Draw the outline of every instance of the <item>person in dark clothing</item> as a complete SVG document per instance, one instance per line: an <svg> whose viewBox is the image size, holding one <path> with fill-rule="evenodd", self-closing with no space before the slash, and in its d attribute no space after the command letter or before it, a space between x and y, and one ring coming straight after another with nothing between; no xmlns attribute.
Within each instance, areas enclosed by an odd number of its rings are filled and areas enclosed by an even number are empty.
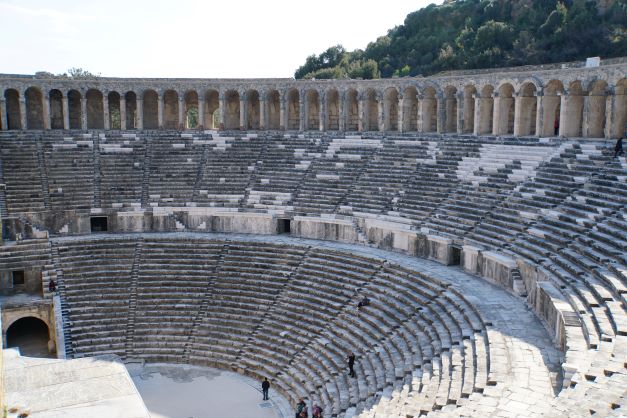
<svg viewBox="0 0 627 418"><path fill-rule="evenodd" d="M360 300L358 304L358 308L364 307L369 305L370 303L369 297L365 296Z"/></svg>
<svg viewBox="0 0 627 418"><path fill-rule="evenodd" d="M559 132L559 118L556 117L554 121L554 135L557 136L558 136Z"/></svg>
<svg viewBox="0 0 627 418"><path fill-rule="evenodd" d="M306 403L302 400L304 399L300 399L296 406L296 411L295 418L300 418L303 414L304 413L306 417L307 411Z"/></svg>
<svg viewBox="0 0 627 418"><path fill-rule="evenodd" d="M56 292L56 284L52 278L49 282L49 292L53 293Z"/></svg>
<svg viewBox="0 0 627 418"><path fill-rule="evenodd" d="M268 400L269 398L268 394L270 386L270 383L267 378L264 378L262 384L263 400Z"/></svg>
<svg viewBox="0 0 627 418"><path fill-rule="evenodd" d="M614 151L614 158L615 158L620 155L622 155L624 154L622 141L623 143L623 139L622 137L617 140Z"/></svg>
<svg viewBox="0 0 627 418"><path fill-rule="evenodd" d="M354 366L355 360L355 355L353 352L349 352L347 359L349 371L349 375L354 378L355 376Z"/></svg>
<svg viewBox="0 0 627 418"><path fill-rule="evenodd" d="M312 411L312 418L323 418L322 412L322 408L320 406L316 404L313 408Z"/></svg>

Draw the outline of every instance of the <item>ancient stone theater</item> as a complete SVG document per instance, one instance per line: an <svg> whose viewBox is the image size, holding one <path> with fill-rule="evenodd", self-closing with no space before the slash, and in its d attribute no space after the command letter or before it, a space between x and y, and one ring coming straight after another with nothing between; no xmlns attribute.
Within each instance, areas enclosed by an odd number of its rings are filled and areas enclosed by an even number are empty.
<svg viewBox="0 0 627 418"><path fill-rule="evenodd" d="M627 125L627 59L612 59L591 67L582 63L452 72L436 76L370 80L62 78L49 75L0 75L0 213L2 220L0 279L4 364L3 401L10 415L147 417L147 408L128 374L133 365L166 364L197 370L212 368L259 383L266 377L272 382L268 406L279 417L292 417L298 400L321 406L325 417L396 417L445 416L552 417L625 416L627 379L627 161L614 147ZM355 353L354 378L347 370L347 354Z"/></svg>

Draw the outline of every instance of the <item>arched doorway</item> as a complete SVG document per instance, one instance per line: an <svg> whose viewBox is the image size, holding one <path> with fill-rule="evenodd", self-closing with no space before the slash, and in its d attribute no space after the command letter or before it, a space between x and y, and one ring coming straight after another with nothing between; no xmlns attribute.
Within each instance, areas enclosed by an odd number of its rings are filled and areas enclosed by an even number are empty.
<svg viewBox="0 0 627 418"><path fill-rule="evenodd" d="M220 121L220 109L219 94L217 90L210 90L204 93L205 98L204 103L204 124L206 129L215 129L219 127Z"/></svg>
<svg viewBox="0 0 627 418"><path fill-rule="evenodd" d="M328 131L335 131L340 129L339 119L340 115L340 103L339 94L336 89L331 89L326 93L327 101L327 121L326 125Z"/></svg>
<svg viewBox="0 0 627 418"><path fill-rule="evenodd" d="M236 130L240 129L240 94L236 91L230 90L225 93L224 126L225 130Z"/></svg>
<svg viewBox="0 0 627 418"><path fill-rule="evenodd" d="M477 88L473 85L468 85L464 87L464 92L463 96L464 104L463 128L462 132L466 134L470 133L471 135L474 131L475 102L475 98L477 94Z"/></svg>
<svg viewBox="0 0 627 418"><path fill-rule="evenodd" d="M363 122L363 131L378 131L378 109L377 96L375 91L369 88L364 94Z"/></svg>
<svg viewBox="0 0 627 418"><path fill-rule="evenodd" d="M588 123L586 136L592 138L602 138L605 136L606 110L606 101L607 83L602 80L597 80L592 85L589 91L588 115L587 116Z"/></svg>
<svg viewBox="0 0 627 418"><path fill-rule="evenodd" d="M177 92L173 90L167 90L164 94L163 101L164 99L164 128L169 129L179 129L179 96Z"/></svg>
<svg viewBox="0 0 627 418"><path fill-rule="evenodd" d="M445 118L444 131L449 133L453 133L457 132L457 89L452 86L447 86L445 89L444 103L445 107Z"/></svg>
<svg viewBox="0 0 627 418"><path fill-rule="evenodd" d="M125 95L125 101L126 123L126 129L131 130L136 129L137 125L137 98L136 93L132 91L128 91Z"/></svg>
<svg viewBox="0 0 627 418"><path fill-rule="evenodd" d="M31 357L54 357L49 350L49 346L50 336L48 327L45 322L38 318L32 317L25 317L19 319L9 326L6 335L8 348L19 348L21 355Z"/></svg>
<svg viewBox="0 0 627 418"><path fill-rule="evenodd" d="M615 123L609 136L619 137L623 135L627 127L627 78L623 78L617 82L615 90L615 106L614 115Z"/></svg>
<svg viewBox="0 0 627 418"><path fill-rule="evenodd" d="M280 96L278 90L270 90L267 95L267 124L266 128L270 130L276 130L280 129Z"/></svg>
<svg viewBox="0 0 627 418"><path fill-rule="evenodd" d="M190 90L185 93L184 98L185 103L184 116L184 129L194 129L198 128L199 124L198 96L197 91Z"/></svg>
<svg viewBox="0 0 627 418"><path fill-rule="evenodd" d="M566 100L566 106L562 110L560 126L560 135L568 137L582 137L582 125L584 102L584 92L580 81L574 81L569 85Z"/></svg>
<svg viewBox="0 0 627 418"><path fill-rule="evenodd" d="M109 112L109 125L110 129L121 129L121 123L120 100L120 94L112 90L107 96L108 100Z"/></svg>
<svg viewBox="0 0 627 418"><path fill-rule="evenodd" d="M421 99L422 103L422 132L435 132L437 129L437 107L436 92L433 87L427 87L424 91L423 98Z"/></svg>
<svg viewBox="0 0 627 418"><path fill-rule="evenodd" d="M145 90L143 97L143 127L146 129L158 129L158 100L159 100L157 92L153 90Z"/></svg>
<svg viewBox="0 0 627 418"><path fill-rule="evenodd" d="M544 94L542 98L543 110L541 129L540 136L557 136L559 133L559 129L561 105L561 97L564 93L564 88L562 82L558 80L551 80L544 89Z"/></svg>
<svg viewBox="0 0 627 418"><path fill-rule="evenodd" d="M68 93L68 105L69 121L70 129L82 129L82 112L81 101L82 97L80 92L76 90L70 90Z"/></svg>
<svg viewBox="0 0 627 418"><path fill-rule="evenodd" d="M30 87L25 92L25 98L27 122L27 129L32 129L39 130L44 128L43 105L43 97L41 91L35 87Z"/></svg>
<svg viewBox="0 0 627 418"><path fill-rule="evenodd" d="M298 90L294 89L290 89L288 93L288 102L287 107L288 119L288 123L287 130L300 130L300 96Z"/></svg>
<svg viewBox="0 0 627 418"><path fill-rule="evenodd" d="M49 92L50 110L50 115L51 129L63 129L64 127L63 100L63 96L60 90L54 89Z"/></svg>
<svg viewBox="0 0 627 418"><path fill-rule="evenodd" d="M536 95L536 87L533 83L529 82L522 85L520 89L518 99L517 119L515 122L517 128L514 133L521 136L536 135L537 100Z"/></svg>
<svg viewBox="0 0 627 418"><path fill-rule="evenodd" d="M412 86L405 89L403 94L404 98L403 103L403 128L402 126L404 132L413 132L417 131L417 125L418 93L415 87Z"/></svg>
<svg viewBox="0 0 627 418"><path fill-rule="evenodd" d="M505 135L514 133L514 119L515 111L514 88L510 83L505 83L499 87L497 99L498 105L495 113L494 130L494 135Z"/></svg>
<svg viewBox="0 0 627 418"><path fill-rule="evenodd" d="M491 85L486 85L481 89L479 104L479 112L478 125L476 130L478 135L488 134L492 133L494 129L493 124L493 120L494 100L493 96L494 92L494 87Z"/></svg>
<svg viewBox="0 0 627 418"><path fill-rule="evenodd" d="M21 122L19 95L18 91L14 89L7 89L4 94L6 102L7 129L12 130L17 130L22 129Z"/></svg>
<svg viewBox="0 0 627 418"><path fill-rule="evenodd" d="M359 108L358 95L357 91L353 89L349 89L346 94L346 109L347 115L345 115L346 119L345 131L359 131Z"/></svg>
<svg viewBox="0 0 627 418"><path fill-rule="evenodd" d="M99 90L91 89L86 92L87 106L87 129L104 129L103 95Z"/></svg>
<svg viewBox="0 0 627 418"><path fill-rule="evenodd" d="M308 130L319 130L320 120L320 103L319 94L317 90L312 89L307 92L306 97L306 114L305 119L307 123L305 129Z"/></svg>
<svg viewBox="0 0 627 418"><path fill-rule="evenodd" d="M390 88L385 91L384 108L384 131L398 131L398 102L399 100L398 95L398 91L394 88Z"/></svg>
<svg viewBox="0 0 627 418"><path fill-rule="evenodd" d="M259 130L260 126L260 99L259 94L257 90L249 90L246 94L246 130Z"/></svg>

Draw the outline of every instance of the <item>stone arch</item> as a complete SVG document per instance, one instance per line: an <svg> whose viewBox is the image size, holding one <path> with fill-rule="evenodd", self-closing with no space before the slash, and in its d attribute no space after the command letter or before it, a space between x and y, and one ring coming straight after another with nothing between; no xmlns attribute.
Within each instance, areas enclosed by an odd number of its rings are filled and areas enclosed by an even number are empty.
<svg viewBox="0 0 627 418"><path fill-rule="evenodd" d="M155 90L146 90L143 94L143 127L146 129L159 129L158 105L159 97Z"/></svg>
<svg viewBox="0 0 627 418"><path fill-rule="evenodd" d="M515 116L515 134L521 136L536 135L537 103L537 99L536 95L537 91L535 84L531 82L525 82L520 88L518 95L518 103L516 106L517 113Z"/></svg>
<svg viewBox="0 0 627 418"><path fill-rule="evenodd" d="M24 316L14 321L8 325L6 332L6 347L19 347L21 355L31 357L50 357L50 352L54 352L54 340L52 337L50 328L46 321L36 316Z"/></svg>
<svg viewBox="0 0 627 418"><path fill-rule="evenodd" d="M163 127L166 129L179 129L179 94L174 90L166 90L163 96Z"/></svg>
<svg viewBox="0 0 627 418"><path fill-rule="evenodd" d="M422 110L421 114L422 122L422 132L433 132L437 131L437 108L436 91L433 87L429 86L425 88L421 99L422 103Z"/></svg>
<svg viewBox="0 0 627 418"><path fill-rule="evenodd" d="M627 78L623 78L616 82L614 104L614 121L612 129L613 132L610 132L610 135L616 137L620 137L624 135L627 130Z"/></svg>
<svg viewBox="0 0 627 418"><path fill-rule="evenodd" d="M125 102L125 115L126 129L132 130L137 128L137 94L133 91L129 91L124 94Z"/></svg>
<svg viewBox="0 0 627 418"><path fill-rule="evenodd" d="M53 89L49 91L50 115L50 129L64 129L64 120L63 99L63 95L61 91L57 89Z"/></svg>
<svg viewBox="0 0 627 418"><path fill-rule="evenodd" d="M494 87L491 85L486 85L481 88L479 103L479 110L478 108L479 116L475 130L478 135L491 134L494 129L493 125L494 103Z"/></svg>
<svg viewBox="0 0 627 418"><path fill-rule="evenodd" d="M326 129L332 131L340 130L340 108L341 104L339 92L335 89L330 89L326 94L326 104L327 112L326 119L327 117Z"/></svg>
<svg viewBox="0 0 627 418"><path fill-rule="evenodd" d="M39 130L44 128L43 105L43 96L40 90L34 87L29 87L25 92L26 120L27 118L27 129L34 129Z"/></svg>
<svg viewBox="0 0 627 418"><path fill-rule="evenodd" d="M121 129L122 122L121 119L120 95L117 91L113 91L108 93L107 97L108 99L108 109L109 125L110 129Z"/></svg>
<svg viewBox="0 0 627 418"><path fill-rule="evenodd" d="M104 117L103 100L103 96L102 92L96 89L89 89L86 94L87 106L87 129L104 129Z"/></svg>
<svg viewBox="0 0 627 418"><path fill-rule="evenodd" d="M464 103L463 107L464 111L463 120L463 126L462 133L466 134L470 133L474 133L475 113L475 97L477 97L477 88L473 85L467 85L464 87L463 96Z"/></svg>
<svg viewBox="0 0 627 418"><path fill-rule="evenodd" d="M267 121L266 128L270 130L276 130L281 129L281 119L280 121L281 105L280 94L277 90L273 89L267 93L266 101L267 107Z"/></svg>
<svg viewBox="0 0 627 418"><path fill-rule="evenodd" d="M288 91L287 96L287 112L288 116L287 129L290 130L300 130L300 95L297 89L292 88Z"/></svg>
<svg viewBox="0 0 627 418"><path fill-rule="evenodd" d="M363 101L364 102L363 109L363 131L379 131L378 120L378 105L377 94L373 89L369 89L364 92Z"/></svg>
<svg viewBox="0 0 627 418"><path fill-rule="evenodd" d="M572 82L571 82L568 88L566 99L566 106L562 108L560 123L560 135L568 137L582 137L583 110L584 106L584 93L581 81L577 80Z"/></svg>
<svg viewBox="0 0 627 418"><path fill-rule="evenodd" d="M212 89L204 92L204 120L205 128L210 129L215 129L219 126L220 120L220 116L221 108L220 110L219 91Z"/></svg>
<svg viewBox="0 0 627 418"><path fill-rule="evenodd" d="M4 91L4 96L6 103L7 129L11 130L22 129L20 106L19 96L19 92L14 89L8 89Z"/></svg>
<svg viewBox="0 0 627 418"><path fill-rule="evenodd" d="M198 128L199 124L199 102L198 93L194 90L188 90L184 95L184 118L183 125L184 129L194 129Z"/></svg>
<svg viewBox="0 0 627 418"><path fill-rule="evenodd" d="M306 92L305 109L305 117L306 125L305 130L319 130L320 124L320 95L318 91L314 89L311 89Z"/></svg>
<svg viewBox="0 0 627 418"><path fill-rule="evenodd" d="M559 130L561 106L561 98L564 93L564 87L561 81L553 79L549 81L543 90L541 122L539 125L540 130L539 130L538 135L543 136L555 136L559 135Z"/></svg>
<svg viewBox="0 0 627 418"><path fill-rule="evenodd" d="M608 86L604 80L598 80L590 85L588 100L587 117L587 131L586 136L593 138L602 138L605 136L606 110L606 98Z"/></svg>
<svg viewBox="0 0 627 418"><path fill-rule="evenodd" d="M345 98L346 102L345 106L346 112L346 120L345 131L359 131L359 99L358 92L354 89L349 89L346 93Z"/></svg>
<svg viewBox="0 0 627 418"><path fill-rule="evenodd" d="M69 129L82 129L82 108L81 104L82 100L82 96L80 92L76 90L70 90L67 95L68 99Z"/></svg>
<svg viewBox="0 0 627 418"><path fill-rule="evenodd" d="M404 132L417 131L418 127L417 119L418 115L418 91L414 86L410 86L405 89L403 93L403 124L402 128Z"/></svg>
<svg viewBox="0 0 627 418"><path fill-rule="evenodd" d="M250 90L246 92L246 129L255 130L260 130L260 118L261 114L260 109L260 96L257 90Z"/></svg>
<svg viewBox="0 0 627 418"><path fill-rule="evenodd" d="M453 133L457 133L457 88L453 86L447 86L444 90L444 97L443 95L444 103L444 132Z"/></svg>
<svg viewBox="0 0 627 418"><path fill-rule="evenodd" d="M240 128L240 93L234 90L230 90L225 93L224 104L225 102L224 117L224 129L229 130L236 130Z"/></svg>
<svg viewBox="0 0 627 418"><path fill-rule="evenodd" d="M493 127L495 135L506 135L514 133L515 100L514 97L514 88L510 82L504 82L497 88L498 95L495 101L494 108L494 122Z"/></svg>
<svg viewBox="0 0 627 418"><path fill-rule="evenodd" d="M399 96L398 92L396 88L391 87L386 89L384 93L384 131L399 131L398 120L398 115L399 111L398 106Z"/></svg>

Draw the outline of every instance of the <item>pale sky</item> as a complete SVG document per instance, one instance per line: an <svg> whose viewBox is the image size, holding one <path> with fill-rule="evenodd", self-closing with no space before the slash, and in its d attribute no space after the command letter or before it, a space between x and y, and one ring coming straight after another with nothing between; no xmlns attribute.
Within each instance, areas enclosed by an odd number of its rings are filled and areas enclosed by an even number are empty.
<svg viewBox="0 0 627 418"><path fill-rule="evenodd" d="M47 0L0 0L0 73L32 74L38 71L61 73L72 67L79 67L104 76L119 77L238 77L292 77L297 67L303 64L308 55L320 53L332 45L341 44L349 50L362 48L394 26L402 24L406 15L431 3L441 4L442 0L388 0L382 1L358 0L317 0L307 3L296 0L222 0L218 1L186 0L111 0L103 1Z"/></svg>

